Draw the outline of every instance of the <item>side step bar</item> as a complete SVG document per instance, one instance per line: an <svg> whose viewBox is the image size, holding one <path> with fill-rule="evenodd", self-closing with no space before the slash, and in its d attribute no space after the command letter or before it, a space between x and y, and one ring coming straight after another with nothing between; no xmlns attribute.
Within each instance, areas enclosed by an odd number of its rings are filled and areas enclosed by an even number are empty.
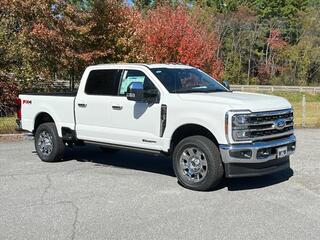
<svg viewBox="0 0 320 240"><path fill-rule="evenodd" d="M98 145L107 147L116 149L120 149L133 151L149 153L159 155L163 152L159 150L148 149L136 147L127 146L123 145L114 144L106 143L91 141L84 141L84 143Z"/></svg>

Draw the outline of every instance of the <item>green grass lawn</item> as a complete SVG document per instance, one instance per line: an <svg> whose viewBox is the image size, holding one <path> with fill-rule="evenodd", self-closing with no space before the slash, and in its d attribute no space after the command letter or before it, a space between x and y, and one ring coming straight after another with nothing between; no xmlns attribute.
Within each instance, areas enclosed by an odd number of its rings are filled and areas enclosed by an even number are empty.
<svg viewBox="0 0 320 240"><path fill-rule="evenodd" d="M268 93L266 94L270 94L283 97L287 99L292 105L294 109L294 116L295 126L297 127L301 127L302 125L302 99L304 94L306 98L306 108L305 112L306 120L306 127L320 127L320 94L299 93L281 92L275 92L273 93Z"/></svg>
<svg viewBox="0 0 320 240"><path fill-rule="evenodd" d="M295 127L302 127L302 98L304 94L306 98L306 127L320 127L320 94L295 93L285 92L276 92L272 93L265 93L283 97L287 99L292 105L294 109ZM16 117L14 116L12 117L0 117L0 134L9 133L16 133L15 129L16 127L16 121L15 123Z"/></svg>

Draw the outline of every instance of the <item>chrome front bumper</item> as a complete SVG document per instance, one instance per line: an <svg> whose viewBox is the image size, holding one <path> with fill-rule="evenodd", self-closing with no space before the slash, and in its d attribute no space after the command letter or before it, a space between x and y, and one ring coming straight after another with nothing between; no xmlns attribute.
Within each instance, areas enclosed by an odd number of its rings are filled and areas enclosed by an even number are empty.
<svg viewBox="0 0 320 240"><path fill-rule="evenodd" d="M225 170L225 176L230 178L235 177L246 177L259 176L267 174L273 173L290 169L289 155L293 154L295 150L296 144L296 139L294 135L292 135L285 138L275 140L256 142L249 144L220 145L220 151L222 160L224 164ZM277 149L286 146L287 146L287 155L278 159L277 153ZM266 150L269 154L266 156L261 156L261 152ZM247 153L251 152L251 155L247 154L246 156L240 155L241 152Z"/></svg>
<svg viewBox="0 0 320 240"><path fill-rule="evenodd" d="M294 153L295 147L296 139L294 135L289 136L284 138L274 140L266 141L255 142L250 144L242 144L224 145L220 145L220 150L222 161L225 163L260 163L269 161L277 158L276 149L280 147L287 146L288 148L287 154L290 155ZM235 153L242 151L248 151L252 153L250 157L244 158L246 157L234 157ZM265 157L258 156L258 150L266 149L272 153Z"/></svg>

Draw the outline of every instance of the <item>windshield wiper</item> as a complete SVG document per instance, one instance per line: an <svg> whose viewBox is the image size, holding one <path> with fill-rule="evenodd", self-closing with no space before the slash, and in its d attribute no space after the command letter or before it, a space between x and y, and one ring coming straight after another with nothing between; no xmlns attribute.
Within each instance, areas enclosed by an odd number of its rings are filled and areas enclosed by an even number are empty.
<svg viewBox="0 0 320 240"><path fill-rule="evenodd" d="M175 93L193 93L193 92L197 93L199 92L204 93L208 93L208 92L207 90L199 89L187 89L183 90L176 90Z"/></svg>
<svg viewBox="0 0 320 240"><path fill-rule="evenodd" d="M218 89L205 89L207 90L201 89L187 89L183 90L176 90L175 93L205 93L218 92L222 92L226 90Z"/></svg>
<svg viewBox="0 0 320 240"><path fill-rule="evenodd" d="M212 90L208 90L208 92L229 92L227 90L223 89L210 89Z"/></svg>

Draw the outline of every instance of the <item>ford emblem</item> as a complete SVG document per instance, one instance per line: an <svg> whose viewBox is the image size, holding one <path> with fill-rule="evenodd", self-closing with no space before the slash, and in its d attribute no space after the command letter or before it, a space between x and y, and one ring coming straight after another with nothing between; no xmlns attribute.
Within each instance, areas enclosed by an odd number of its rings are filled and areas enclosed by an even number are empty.
<svg viewBox="0 0 320 240"><path fill-rule="evenodd" d="M286 121L283 119L276 119L278 120L274 121L274 125L273 123L275 129L280 130L282 130L286 125Z"/></svg>

